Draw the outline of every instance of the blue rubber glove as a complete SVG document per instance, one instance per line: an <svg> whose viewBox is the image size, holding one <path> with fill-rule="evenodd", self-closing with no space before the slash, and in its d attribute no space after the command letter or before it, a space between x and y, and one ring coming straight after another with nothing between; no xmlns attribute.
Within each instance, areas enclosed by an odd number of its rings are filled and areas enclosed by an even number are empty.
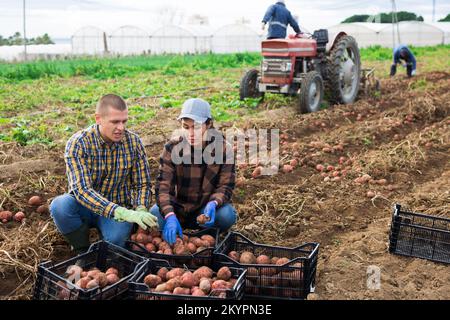
<svg viewBox="0 0 450 320"><path fill-rule="evenodd" d="M176 238L177 234L182 238L183 236L182 229L180 224L175 214L173 214L166 218L165 224L163 230L163 237L165 241L172 245L176 242Z"/></svg>
<svg viewBox="0 0 450 320"><path fill-rule="evenodd" d="M217 203L216 201L211 201L209 202L208 202L204 210L204 215L208 217L209 217L210 220L203 225L206 227L213 227L215 222L215 215L216 211Z"/></svg>

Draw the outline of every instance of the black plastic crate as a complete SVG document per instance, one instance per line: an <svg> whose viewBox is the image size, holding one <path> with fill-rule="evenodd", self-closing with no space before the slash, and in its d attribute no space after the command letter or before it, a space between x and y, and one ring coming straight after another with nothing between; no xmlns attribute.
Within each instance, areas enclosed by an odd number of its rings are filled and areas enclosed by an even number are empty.
<svg viewBox="0 0 450 320"><path fill-rule="evenodd" d="M401 255L426 259L437 262L450 263L450 219L446 218L432 216L419 213L415 213L402 210L401 205L396 204L393 213L389 241L390 239L389 252Z"/></svg>
<svg viewBox="0 0 450 320"><path fill-rule="evenodd" d="M183 255L170 255L157 253L153 252L149 252L143 245L138 243L131 240L127 241L127 248L131 251L137 254L145 257L151 259L159 259L166 260L173 267L184 267L193 268L203 266L211 266L213 262L212 260L214 251L217 247L219 239L219 229L215 228L209 228L198 231L189 232L185 232L182 234L192 237L200 237L203 235L209 235L213 236L216 240L215 246L212 248L207 248L193 254Z"/></svg>
<svg viewBox="0 0 450 320"><path fill-rule="evenodd" d="M146 259L113 244L104 241L100 241L91 245L88 251L66 261L56 264L56 265L49 261L41 263L38 268L37 277L35 285L33 298L36 300L109 300L126 298L128 289L128 281L138 270L144 266ZM117 283L102 288L84 289L79 288L68 282L64 276L68 266L73 265L78 261L83 261L82 269L88 270L96 267L104 272L108 268L113 267L117 269L121 278Z"/></svg>
<svg viewBox="0 0 450 320"><path fill-rule="evenodd" d="M297 247L293 248L266 245L253 242L241 234L231 231L214 252L214 261L223 266L231 266L247 269L245 298L298 300L305 299L309 293L314 292L315 288L315 281L319 248L319 243L307 243ZM256 257L263 254L270 257L287 258L290 261L283 265L263 264L243 264L230 258L227 254L232 251L251 251Z"/></svg>
<svg viewBox="0 0 450 320"><path fill-rule="evenodd" d="M244 296L247 271L244 269L231 267L230 269L233 278L237 278L237 281L232 289L218 290L213 291L207 296L201 296L179 295L155 292L151 292L148 286L143 282L145 277L150 273L156 274L158 270L164 267L170 270L177 266L171 266L168 261L157 259L149 259L145 264L143 268L132 277L129 282L129 298L133 300L241 300ZM214 271L217 272L221 266L217 264L209 267ZM218 294L224 292L226 297L219 297ZM187 270L194 271L198 268L185 268Z"/></svg>

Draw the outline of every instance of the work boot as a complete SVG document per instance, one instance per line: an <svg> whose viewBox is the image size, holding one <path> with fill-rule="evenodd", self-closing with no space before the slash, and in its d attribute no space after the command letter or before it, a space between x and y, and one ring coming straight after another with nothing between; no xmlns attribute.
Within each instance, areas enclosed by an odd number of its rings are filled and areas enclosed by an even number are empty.
<svg viewBox="0 0 450 320"><path fill-rule="evenodd" d="M83 223L80 228L72 232L63 235L66 240L71 246L73 251L78 255L82 253L86 252L90 245L89 236L90 229L88 224Z"/></svg>

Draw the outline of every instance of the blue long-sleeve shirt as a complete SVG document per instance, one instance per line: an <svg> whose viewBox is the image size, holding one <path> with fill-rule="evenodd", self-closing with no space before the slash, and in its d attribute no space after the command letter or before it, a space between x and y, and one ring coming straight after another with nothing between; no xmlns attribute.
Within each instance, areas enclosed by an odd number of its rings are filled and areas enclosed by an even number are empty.
<svg viewBox="0 0 450 320"><path fill-rule="evenodd" d="M262 22L269 23L269 27L268 38L286 38L287 28L290 24L296 33L300 33L300 29L298 24L292 16L290 12L282 2L278 2L275 4L270 6L264 16Z"/></svg>
<svg viewBox="0 0 450 320"><path fill-rule="evenodd" d="M404 60L408 63L412 63L412 70L416 70L416 60L413 54L407 46L403 45L398 45L394 50L394 54L393 52L394 59L393 63L396 64L402 63L400 61L400 60ZM399 53L403 50L405 50L407 54L406 58L401 57Z"/></svg>

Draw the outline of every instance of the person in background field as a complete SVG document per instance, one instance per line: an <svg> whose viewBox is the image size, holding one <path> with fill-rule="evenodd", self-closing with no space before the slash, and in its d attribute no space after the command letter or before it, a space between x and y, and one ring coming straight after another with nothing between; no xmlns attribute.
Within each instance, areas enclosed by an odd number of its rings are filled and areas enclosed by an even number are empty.
<svg viewBox="0 0 450 320"><path fill-rule="evenodd" d="M157 203L151 209L151 213L158 217L159 223L163 230L163 238L170 244L175 243L177 234L182 238L182 228L196 229L200 227L217 227L223 232L228 230L236 221L237 216L236 211L230 202L235 185L235 163L226 163L222 157L226 152L226 144L225 139L210 139L211 136L218 137L224 136L214 128L209 103L201 99L195 98L184 102L181 113L178 118L181 126L181 134L174 138L165 145L160 158L159 174L156 182L155 191ZM210 161L206 161L204 153L213 146L215 151L219 148L224 151L221 156L215 157ZM203 225L198 224L196 220L201 213L210 219ZM201 160L193 161L196 150L201 152ZM180 147L184 161L175 161L175 155L180 155Z"/></svg>
<svg viewBox="0 0 450 320"><path fill-rule="evenodd" d="M147 211L150 206L151 192L150 174L147 157L142 143L139 136L125 128L128 117L128 110L125 102L121 97L111 94L102 97L97 104L95 118L97 123L73 135L67 143L64 156L69 187L68 193L57 197L51 203L50 212L58 229L63 235L76 253L84 252L89 246L89 231L91 227L97 228L104 240L123 247L128 238L134 222L144 229L158 227L157 218Z"/></svg>
<svg viewBox="0 0 450 320"><path fill-rule="evenodd" d="M407 71L407 76L410 77L416 75L416 60L413 54L409 48L404 45L400 45L394 49L393 52L393 63L391 66L391 70L390 75L391 77L395 75L396 73L397 64L401 63L401 60L405 61L404 62L403 66L406 67Z"/></svg>
<svg viewBox="0 0 450 320"><path fill-rule="evenodd" d="M284 0L278 0L275 4L270 6L266 12L262 21L262 30L265 30L266 23L269 23L269 27L267 39L283 39L286 37L288 24L289 26L290 24L298 36L301 32L298 24L292 16L289 10L286 8Z"/></svg>

